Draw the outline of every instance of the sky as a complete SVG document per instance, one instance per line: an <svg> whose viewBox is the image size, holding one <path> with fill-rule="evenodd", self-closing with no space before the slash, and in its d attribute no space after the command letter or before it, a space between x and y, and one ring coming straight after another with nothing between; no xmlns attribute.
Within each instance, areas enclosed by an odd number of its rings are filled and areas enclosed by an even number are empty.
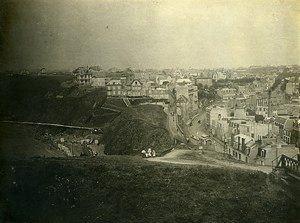
<svg viewBox="0 0 300 223"><path fill-rule="evenodd" d="M129 67L136 68L213 68L222 67L229 68L256 65L279 65L300 64L300 0L187 0L183 1L169 0L38 0L3 0L0 4L0 70L11 69L35 69L44 67L48 69L73 69L79 66L85 66L98 65L105 69L112 67L125 68Z"/></svg>

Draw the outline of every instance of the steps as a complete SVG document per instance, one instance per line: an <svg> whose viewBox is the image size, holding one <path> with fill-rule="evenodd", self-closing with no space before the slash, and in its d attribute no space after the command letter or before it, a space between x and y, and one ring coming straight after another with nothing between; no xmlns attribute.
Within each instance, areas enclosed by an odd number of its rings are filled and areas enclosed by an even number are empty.
<svg viewBox="0 0 300 223"><path fill-rule="evenodd" d="M277 172L283 170L284 174L287 176L292 177L292 178L300 181L300 161L282 154L272 161L273 172ZM274 162L276 163L274 166Z"/></svg>
<svg viewBox="0 0 300 223"><path fill-rule="evenodd" d="M128 98L124 97L122 98L126 106L127 107L131 106L131 104Z"/></svg>

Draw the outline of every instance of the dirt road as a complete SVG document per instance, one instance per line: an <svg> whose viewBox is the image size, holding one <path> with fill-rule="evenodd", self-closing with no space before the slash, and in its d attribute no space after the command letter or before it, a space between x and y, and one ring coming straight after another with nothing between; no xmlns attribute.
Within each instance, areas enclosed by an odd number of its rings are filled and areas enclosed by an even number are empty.
<svg viewBox="0 0 300 223"><path fill-rule="evenodd" d="M159 157L148 159L148 161L155 162L159 162L175 164L190 165L201 165L224 168L237 168L250 170L259 171L266 173L270 173L272 170L272 168L268 166L259 166L240 163L235 162L231 161L217 159L213 158L204 152L203 154L190 150L177 150L175 149L163 157ZM193 159L186 159L182 158L183 156L188 155L195 155L193 154L198 154L198 156Z"/></svg>

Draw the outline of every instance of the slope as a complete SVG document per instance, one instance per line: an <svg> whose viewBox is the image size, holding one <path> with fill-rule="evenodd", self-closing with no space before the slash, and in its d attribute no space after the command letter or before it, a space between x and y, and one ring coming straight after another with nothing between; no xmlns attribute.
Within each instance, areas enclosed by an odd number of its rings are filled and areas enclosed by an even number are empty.
<svg viewBox="0 0 300 223"><path fill-rule="evenodd" d="M159 153L169 149L171 145L171 140L168 132L166 126L167 117L163 110L161 106L153 105L141 105L137 106L127 107L120 115L120 116L115 119L107 130L104 136L105 149L105 153L110 155L115 154L134 154L138 153L142 150L150 147L154 149Z"/></svg>

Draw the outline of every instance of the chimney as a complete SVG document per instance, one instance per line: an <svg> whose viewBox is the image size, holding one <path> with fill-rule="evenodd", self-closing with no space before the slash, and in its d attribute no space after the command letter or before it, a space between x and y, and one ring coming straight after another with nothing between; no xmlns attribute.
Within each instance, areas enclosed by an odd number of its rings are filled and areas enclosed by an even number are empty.
<svg viewBox="0 0 300 223"><path fill-rule="evenodd" d="M237 148L239 151L240 147L240 136L238 136L238 148Z"/></svg>
<svg viewBox="0 0 300 223"><path fill-rule="evenodd" d="M245 138L242 138L242 150L244 151L246 148L245 142Z"/></svg>

